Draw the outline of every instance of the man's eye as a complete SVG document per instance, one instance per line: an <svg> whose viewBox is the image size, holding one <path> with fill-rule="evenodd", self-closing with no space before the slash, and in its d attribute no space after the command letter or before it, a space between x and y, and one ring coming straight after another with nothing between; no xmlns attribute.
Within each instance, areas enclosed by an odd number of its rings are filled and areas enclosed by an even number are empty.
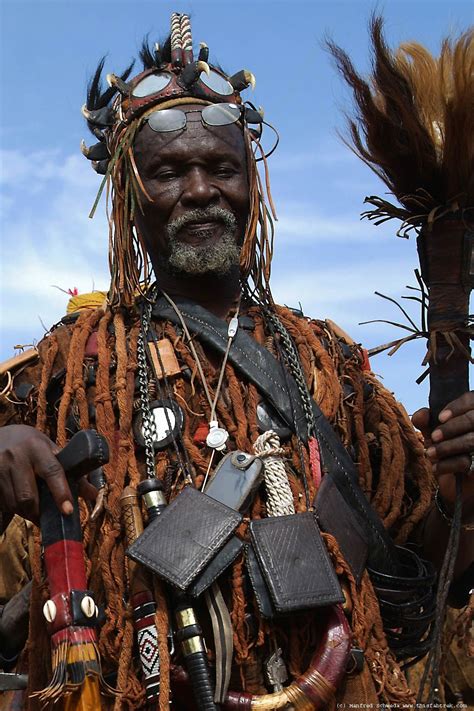
<svg viewBox="0 0 474 711"><path fill-rule="evenodd" d="M231 166L217 166L214 170L215 175L219 177L232 177L235 175L237 171Z"/></svg>
<svg viewBox="0 0 474 711"><path fill-rule="evenodd" d="M155 179L163 181L168 181L173 179L177 177L177 172L173 170L167 169L163 169L158 171L154 174Z"/></svg>

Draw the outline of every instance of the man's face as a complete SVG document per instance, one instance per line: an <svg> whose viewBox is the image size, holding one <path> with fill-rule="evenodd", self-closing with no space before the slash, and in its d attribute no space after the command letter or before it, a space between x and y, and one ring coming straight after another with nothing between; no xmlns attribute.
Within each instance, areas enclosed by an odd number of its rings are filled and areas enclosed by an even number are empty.
<svg viewBox="0 0 474 711"><path fill-rule="evenodd" d="M164 271L177 276L211 273L223 275L238 263L249 210L249 193L244 142L241 129L235 125L212 127L203 124L199 112L187 113L186 129L167 133L155 132L145 123L135 142L134 155L141 180L152 201L142 198L143 214L137 208L135 220L156 272ZM197 105L185 105L182 110L187 111L203 108Z"/></svg>

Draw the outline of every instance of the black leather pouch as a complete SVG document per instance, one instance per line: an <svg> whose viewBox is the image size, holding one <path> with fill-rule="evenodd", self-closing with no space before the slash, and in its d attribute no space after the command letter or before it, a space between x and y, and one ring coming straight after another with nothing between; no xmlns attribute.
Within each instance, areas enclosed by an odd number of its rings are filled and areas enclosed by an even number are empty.
<svg viewBox="0 0 474 711"><path fill-rule="evenodd" d="M201 573L188 589L187 593L194 597L198 597L216 581L217 579L234 561L242 550L243 546L243 542L235 536L232 536Z"/></svg>
<svg viewBox="0 0 474 711"><path fill-rule="evenodd" d="M252 521L250 525L251 540L264 578L271 596L276 612L283 614L342 602L344 597L320 533L315 516L311 511L296 515L278 516Z"/></svg>
<svg viewBox="0 0 474 711"><path fill-rule="evenodd" d="M134 560L142 564L173 585L185 591L224 545L242 520L241 514L191 487L186 487L176 498L155 520L150 523L144 532L127 550L127 554Z"/></svg>
<svg viewBox="0 0 474 711"><path fill-rule="evenodd" d="M259 611L264 618L271 619L275 616L275 611L255 553L251 545L246 545L246 564L247 570L252 586Z"/></svg>
<svg viewBox="0 0 474 711"><path fill-rule="evenodd" d="M357 583L359 583L366 564L368 553L368 546L364 531L358 522L355 513L348 505L331 477L324 476L315 499L315 508L318 522L322 530L333 535L337 540L343 554L350 566Z"/></svg>

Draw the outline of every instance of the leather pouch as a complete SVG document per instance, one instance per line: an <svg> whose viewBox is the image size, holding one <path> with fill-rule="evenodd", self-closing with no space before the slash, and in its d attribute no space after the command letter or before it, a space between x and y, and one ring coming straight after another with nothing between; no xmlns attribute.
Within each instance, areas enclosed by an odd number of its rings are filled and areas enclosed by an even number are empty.
<svg viewBox="0 0 474 711"><path fill-rule="evenodd" d="M243 542L235 536L232 536L223 547L215 556L188 589L187 593L194 597L198 597L216 581L217 579L237 557L243 548Z"/></svg>
<svg viewBox="0 0 474 711"><path fill-rule="evenodd" d="M246 564L247 570L252 586L259 611L264 618L271 619L275 616L275 611L264 579L255 553L251 545L246 545Z"/></svg>
<svg viewBox="0 0 474 711"><path fill-rule="evenodd" d="M344 602L344 597L320 533L315 516L311 511L296 515L278 516L252 521L250 527L252 544L276 611L281 614Z"/></svg>
<svg viewBox="0 0 474 711"><path fill-rule="evenodd" d="M354 575L356 582L359 583L367 561L368 547L366 536L353 511L348 505L331 477L324 476L316 496L315 507L318 522L322 530L333 535L337 540L345 559L349 564Z"/></svg>
<svg viewBox="0 0 474 711"><path fill-rule="evenodd" d="M146 529L128 549L127 554L134 560L142 564L173 585L185 591L222 547L242 520L241 514L191 487L187 487L174 500Z"/></svg>

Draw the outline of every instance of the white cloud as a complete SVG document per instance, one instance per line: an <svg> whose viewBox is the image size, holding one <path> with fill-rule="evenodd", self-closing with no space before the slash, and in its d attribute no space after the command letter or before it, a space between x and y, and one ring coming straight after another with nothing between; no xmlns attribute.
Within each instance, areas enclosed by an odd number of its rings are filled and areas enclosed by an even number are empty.
<svg viewBox="0 0 474 711"><path fill-rule="evenodd" d="M94 221L87 218L100 181L97 175L95 181L89 162L80 156L62 156L39 152L29 155L16 151L3 151L1 157L3 169L3 223L0 296L1 310L2 348L9 351L12 342L9 333L29 342L32 334L37 336L41 334L40 318L48 327L65 314L68 296L51 285L57 285L66 291L75 287L81 292L108 288L107 250L108 228L102 204L98 209Z"/></svg>
<svg viewBox="0 0 474 711"><path fill-rule="evenodd" d="M316 167L322 167L329 168L333 166L339 170L344 166L348 168L352 165L358 164L359 160L351 150L335 140L332 142L328 142L319 146L315 149L307 151L289 152L282 151L271 158L270 173L285 171L300 171Z"/></svg>
<svg viewBox="0 0 474 711"><path fill-rule="evenodd" d="M277 302L296 307L301 303L304 313L315 318L331 318L350 330L361 330L358 326L359 322L374 319L389 319L405 324L405 318L395 305L375 295L375 290L398 300L404 292L401 275L410 273L409 258L390 263L389 270L386 260L362 260L356 264L341 265L335 262L323 269L317 266L311 270L307 265L288 269L282 260L277 261L273 271L272 292ZM390 333L395 338L404 334L392 326L374 325L362 330L370 334ZM402 301L403 305L417 324L418 318L417 307Z"/></svg>
<svg viewBox="0 0 474 711"><path fill-rule="evenodd" d="M0 183L10 187L17 186L28 182L32 185L52 179L56 176L58 169L55 159L59 156L57 151L37 151L30 154L26 154L16 150L0 150Z"/></svg>
<svg viewBox="0 0 474 711"><path fill-rule="evenodd" d="M275 224L276 238L278 245L315 245L328 242L347 243L359 242L374 243L385 236L393 237L395 229L393 224L380 225L376 230L369 220L360 218L356 210L348 210L346 205L341 209L334 208L331 213L315 207L313 203L293 200L284 200L278 207L277 211L278 219Z"/></svg>

